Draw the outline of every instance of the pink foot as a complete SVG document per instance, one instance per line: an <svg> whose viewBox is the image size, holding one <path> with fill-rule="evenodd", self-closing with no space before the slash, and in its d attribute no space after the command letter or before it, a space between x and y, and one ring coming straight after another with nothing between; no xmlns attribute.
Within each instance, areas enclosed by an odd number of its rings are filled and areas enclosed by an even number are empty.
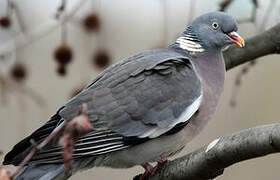
<svg viewBox="0 0 280 180"><path fill-rule="evenodd" d="M158 161L156 166L159 167L161 167L166 163L170 161L165 157L161 157L159 161Z"/></svg>
<svg viewBox="0 0 280 180"><path fill-rule="evenodd" d="M153 167L151 164L147 163L141 165L145 170L144 174L142 174L142 177L141 175L140 180L145 180L148 176L153 175L154 175L157 170L158 169L162 167L163 165L169 161L167 158L161 158L157 163L157 165Z"/></svg>
<svg viewBox="0 0 280 180"><path fill-rule="evenodd" d="M154 174L154 168L151 164L147 163L141 165L145 170L145 171L140 178L140 180L145 180L149 175Z"/></svg>

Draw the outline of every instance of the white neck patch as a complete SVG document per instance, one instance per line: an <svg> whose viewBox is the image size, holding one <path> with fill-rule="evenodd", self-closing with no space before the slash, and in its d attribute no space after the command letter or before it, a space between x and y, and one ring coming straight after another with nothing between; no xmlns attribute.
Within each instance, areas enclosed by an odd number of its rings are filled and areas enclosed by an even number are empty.
<svg viewBox="0 0 280 180"><path fill-rule="evenodd" d="M204 52L205 50L201 45L200 43L195 40L192 36L184 35L186 36L179 37L176 41L177 44L178 42L179 47L183 49L194 53L199 52Z"/></svg>

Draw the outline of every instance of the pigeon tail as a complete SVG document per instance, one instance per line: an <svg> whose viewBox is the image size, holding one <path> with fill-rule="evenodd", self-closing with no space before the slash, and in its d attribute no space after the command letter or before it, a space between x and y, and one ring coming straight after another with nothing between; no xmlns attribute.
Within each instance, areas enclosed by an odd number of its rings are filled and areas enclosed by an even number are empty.
<svg viewBox="0 0 280 180"><path fill-rule="evenodd" d="M65 176L64 169L64 164L29 164L23 171L23 172L18 175L15 180L62 180L67 179L69 178Z"/></svg>

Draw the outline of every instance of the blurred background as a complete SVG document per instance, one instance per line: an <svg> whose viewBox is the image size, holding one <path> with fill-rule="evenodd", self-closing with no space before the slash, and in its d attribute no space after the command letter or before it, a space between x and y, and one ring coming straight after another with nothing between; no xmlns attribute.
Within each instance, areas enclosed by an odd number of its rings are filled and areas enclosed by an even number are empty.
<svg viewBox="0 0 280 180"><path fill-rule="evenodd" d="M163 47L173 42L191 20L199 15L210 11L223 10L229 13L239 21L239 34L246 38L251 37L267 29L280 22L280 2L275 0L140 0L50 0L46 1L30 0L0 0L0 143L0 150L5 154L11 149L13 145L43 124L61 106L106 67L119 60L144 50ZM225 88L217 112L204 131L189 144L179 156L183 155L204 145L219 137L247 128L259 125L279 122L278 115L280 94L280 86L279 82L280 66L279 56L274 55L260 58L253 62L231 70L227 74ZM279 179L279 168L280 156L276 154L240 163L226 169L223 176L216 178L220 180L253 179L257 180L268 179ZM117 180L132 179L134 175L144 172L141 166L123 170L96 168L75 175L70 179L112 179ZM3 153L0 157L2 163Z"/></svg>

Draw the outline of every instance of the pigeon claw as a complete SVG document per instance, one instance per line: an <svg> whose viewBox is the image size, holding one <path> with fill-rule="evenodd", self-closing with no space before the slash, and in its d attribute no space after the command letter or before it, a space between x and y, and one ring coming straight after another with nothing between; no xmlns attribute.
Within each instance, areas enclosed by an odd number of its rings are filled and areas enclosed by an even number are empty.
<svg viewBox="0 0 280 180"><path fill-rule="evenodd" d="M157 170L161 168L164 164L168 162L168 159L164 158L161 158L157 163L157 165L155 166L150 165L152 164L146 163L141 165L145 170L145 172L141 175L140 180L146 180L149 176L153 176Z"/></svg>

